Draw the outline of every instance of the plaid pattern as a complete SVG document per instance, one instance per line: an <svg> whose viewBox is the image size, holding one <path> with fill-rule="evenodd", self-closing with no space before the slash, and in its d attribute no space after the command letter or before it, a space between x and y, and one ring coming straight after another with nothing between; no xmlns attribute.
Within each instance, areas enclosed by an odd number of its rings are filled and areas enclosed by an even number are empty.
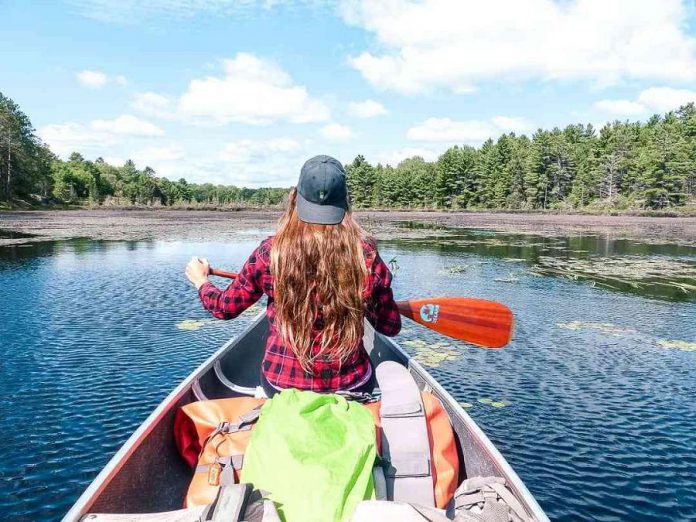
<svg viewBox="0 0 696 522"><path fill-rule="evenodd" d="M223 291L208 281L199 289L199 295L204 308L220 319L232 319L259 300L264 293L268 296L267 311L270 329L261 370L271 385L281 389L290 387L321 392L353 389L367 382L372 376L372 367L367 353L361 341L351 357L341 365L329 353L315 359L313 373L307 373L301 367L291 348L285 346L280 338L275 325L274 284L270 271L270 260L272 237L263 241L248 258L235 280ZM392 275L372 243L364 241L363 245L366 263L369 269L369 278L365 292L365 316L378 332L391 336L397 335L401 327L401 318L391 290ZM321 316L315 321L314 334L320 334ZM318 339L313 348L314 353L318 353L320 347Z"/></svg>

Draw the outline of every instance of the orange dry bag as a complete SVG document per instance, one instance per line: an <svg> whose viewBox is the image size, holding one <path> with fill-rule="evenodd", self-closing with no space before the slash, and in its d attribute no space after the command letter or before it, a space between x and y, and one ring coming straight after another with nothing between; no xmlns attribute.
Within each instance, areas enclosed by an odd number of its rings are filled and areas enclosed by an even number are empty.
<svg viewBox="0 0 696 522"><path fill-rule="evenodd" d="M175 419L175 441L181 455L190 466L196 466L194 475L189 487L184 504L185 507L199 506L212 503L215 499L220 485L237 482L244 454L250 438L251 427L258 415L258 410L265 400L248 397L241 397L193 402L178 409Z"/></svg>

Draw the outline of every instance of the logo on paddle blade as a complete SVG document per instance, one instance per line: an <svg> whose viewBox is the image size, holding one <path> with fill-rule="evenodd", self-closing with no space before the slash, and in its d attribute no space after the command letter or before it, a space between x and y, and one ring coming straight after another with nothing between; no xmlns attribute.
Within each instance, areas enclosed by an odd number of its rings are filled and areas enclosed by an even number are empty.
<svg viewBox="0 0 696 522"><path fill-rule="evenodd" d="M431 304L424 304L420 309L420 315L423 321L429 323L436 323L438 319L439 309L439 305Z"/></svg>

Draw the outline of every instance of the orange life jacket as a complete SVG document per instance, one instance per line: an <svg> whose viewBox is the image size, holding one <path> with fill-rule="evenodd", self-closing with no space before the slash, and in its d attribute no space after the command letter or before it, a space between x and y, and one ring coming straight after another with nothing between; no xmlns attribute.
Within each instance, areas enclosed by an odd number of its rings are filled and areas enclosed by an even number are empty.
<svg viewBox="0 0 696 522"><path fill-rule="evenodd" d="M178 450L184 459L195 471L184 502L185 508L213 503L220 485L224 480L238 481L244 453L251 435L250 423L244 424L244 418L254 417L248 414L262 405L265 400L245 397L193 402L178 409L175 419L175 439ZM444 509L453 496L458 484L459 470L459 461L454 434L447 414L438 399L430 392L421 392L425 412L431 453L431 467L436 506ZM381 448L380 401L363 405L373 414L376 427L376 440L378 452Z"/></svg>

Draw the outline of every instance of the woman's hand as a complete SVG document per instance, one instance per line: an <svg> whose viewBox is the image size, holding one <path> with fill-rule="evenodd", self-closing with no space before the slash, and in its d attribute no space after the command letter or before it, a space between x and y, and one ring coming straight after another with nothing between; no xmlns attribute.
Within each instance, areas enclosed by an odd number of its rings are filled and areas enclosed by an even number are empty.
<svg viewBox="0 0 696 522"><path fill-rule="evenodd" d="M204 258L193 257L186 267L185 272L188 279L198 289L207 282L210 269L209 262Z"/></svg>

